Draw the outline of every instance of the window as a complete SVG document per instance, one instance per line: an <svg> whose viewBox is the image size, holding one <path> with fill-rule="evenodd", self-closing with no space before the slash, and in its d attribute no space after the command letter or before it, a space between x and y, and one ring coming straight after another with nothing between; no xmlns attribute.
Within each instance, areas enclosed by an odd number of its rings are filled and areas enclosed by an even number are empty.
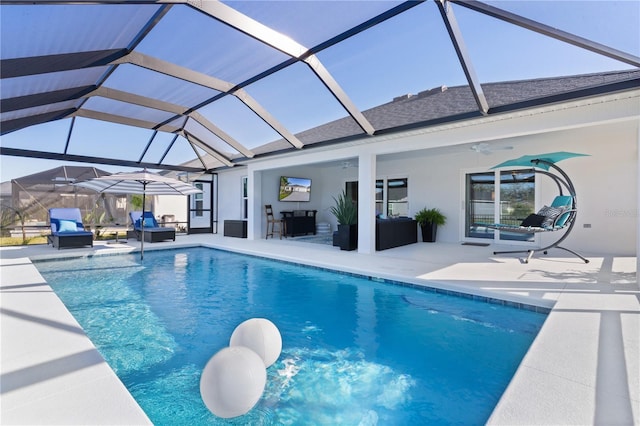
<svg viewBox="0 0 640 426"><path fill-rule="evenodd" d="M241 183L242 187L242 205L241 209L242 213L242 219L247 220L248 218L248 176L243 176L242 179Z"/></svg>
<svg viewBox="0 0 640 426"><path fill-rule="evenodd" d="M408 204L408 178L400 178L386 179L376 179L375 192L376 216L386 215L388 217L408 216L409 207Z"/></svg>
<svg viewBox="0 0 640 426"><path fill-rule="evenodd" d="M377 218L384 214L384 184L383 180L376 180L375 189L375 214Z"/></svg>
<svg viewBox="0 0 640 426"><path fill-rule="evenodd" d="M408 202L408 178L397 178L389 179L385 178L376 180L375 187L375 210L376 218L384 214L389 217L408 216L409 207ZM357 205L358 182L352 181L346 183L345 189L347 196L351 198Z"/></svg>
<svg viewBox="0 0 640 426"><path fill-rule="evenodd" d="M354 181L350 182L346 182L345 189L346 193L346 197L349 198L357 205L358 199L358 183L357 181Z"/></svg>
<svg viewBox="0 0 640 426"><path fill-rule="evenodd" d="M391 217L408 216L408 178L402 178L400 179L391 179L387 180L387 216Z"/></svg>
<svg viewBox="0 0 640 426"><path fill-rule="evenodd" d="M199 193L194 194L193 199L193 215L196 217L202 217L203 215L204 201L203 196L203 192ZM195 183L194 186L199 189L203 191L203 184L201 183Z"/></svg>

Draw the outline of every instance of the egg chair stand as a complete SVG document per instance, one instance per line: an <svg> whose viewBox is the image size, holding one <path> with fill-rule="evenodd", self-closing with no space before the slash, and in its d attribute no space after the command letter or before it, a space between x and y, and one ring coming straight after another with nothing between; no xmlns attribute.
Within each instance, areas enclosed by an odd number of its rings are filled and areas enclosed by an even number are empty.
<svg viewBox="0 0 640 426"><path fill-rule="evenodd" d="M556 184L560 194L556 196L550 207L559 208L563 208L563 212L552 220L554 221L548 226L519 226L496 224L487 226L487 228L508 232L523 234L560 232L560 236L552 243L541 248L522 250L494 251L494 255L504 254L527 253L524 263L528 263L536 252L541 252L546 255L549 249L556 248L569 252L587 263L590 261L575 251L560 245L570 234L575 224L575 219L577 215L577 208L575 187L566 173L552 162L541 159L535 159L530 162L536 167L541 167L550 168L557 172L560 176L545 170L541 170L536 168L532 169L533 172L550 177ZM569 195L563 195L563 186L568 191Z"/></svg>

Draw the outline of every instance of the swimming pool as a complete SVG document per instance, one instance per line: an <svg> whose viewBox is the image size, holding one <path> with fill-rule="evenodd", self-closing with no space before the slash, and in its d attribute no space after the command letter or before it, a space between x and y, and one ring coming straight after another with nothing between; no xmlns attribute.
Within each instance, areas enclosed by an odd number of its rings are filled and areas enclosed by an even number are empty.
<svg viewBox="0 0 640 426"><path fill-rule="evenodd" d="M484 424L545 319L543 314L279 262L204 248L148 252L142 264L136 255L108 256L36 263L38 269L63 301L144 410L155 424L362 424ZM199 396L200 373L211 356L227 345L235 326L252 317L266 317L278 325L284 344L280 359L269 368L265 393L255 409L244 416L229 420L218 419L206 409Z"/></svg>

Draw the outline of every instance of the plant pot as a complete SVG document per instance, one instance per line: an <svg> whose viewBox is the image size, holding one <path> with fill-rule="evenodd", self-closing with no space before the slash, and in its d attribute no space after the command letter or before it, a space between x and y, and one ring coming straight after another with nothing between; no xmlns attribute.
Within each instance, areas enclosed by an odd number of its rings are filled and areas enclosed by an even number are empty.
<svg viewBox="0 0 640 426"><path fill-rule="evenodd" d="M357 249L357 224L353 225L338 225L338 230L337 239L338 245L341 250L345 250L349 251Z"/></svg>
<svg viewBox="0 0 640 426"><path fill-rule="evenodd" d="M437 229L437 225L432 223L427 223L422 225L421 226L422 236L423 242L435 242L436 238Z"/></svg>

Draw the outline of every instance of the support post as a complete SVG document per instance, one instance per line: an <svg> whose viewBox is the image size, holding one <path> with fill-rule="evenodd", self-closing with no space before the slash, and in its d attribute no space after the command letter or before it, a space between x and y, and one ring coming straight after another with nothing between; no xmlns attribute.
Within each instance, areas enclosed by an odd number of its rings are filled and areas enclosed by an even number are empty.
<svg viewBox="0 0 640 426"><path fill-rule="evenodd" d="M358 182L358 253L375 253L375 226L376 222L375 215L375 188L376 166L376 156L372 153L364 153L359 155Z"/></svg>

